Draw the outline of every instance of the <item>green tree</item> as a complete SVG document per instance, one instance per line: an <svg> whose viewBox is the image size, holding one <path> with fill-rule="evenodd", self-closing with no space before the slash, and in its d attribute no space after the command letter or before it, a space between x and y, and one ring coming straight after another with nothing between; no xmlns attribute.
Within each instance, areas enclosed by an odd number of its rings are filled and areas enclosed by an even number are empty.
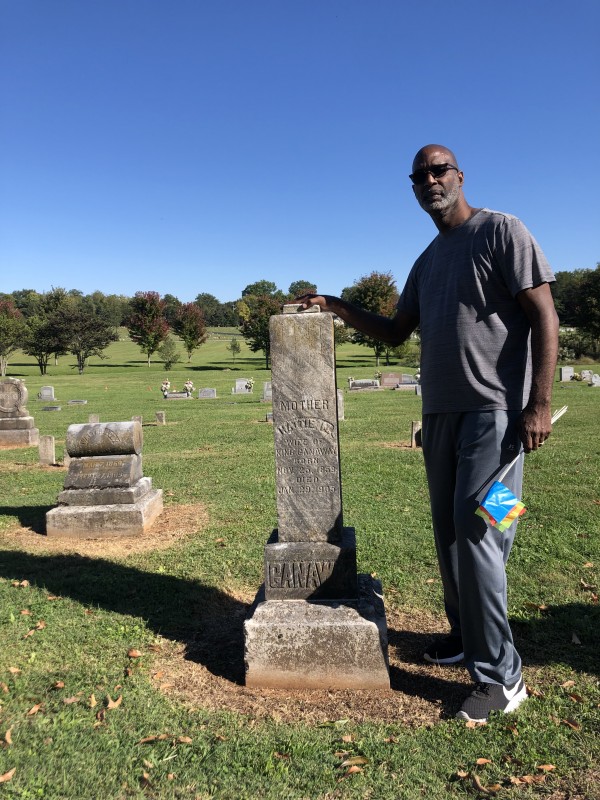
<svg viewBox="0 0 600 800"><path fill-rule="evenodd" d="M359 307L375 313L391 317L398 299L398 294L395 287L395 282L391 273L381 273L374 271L368 275L362 277L350 287L344 289L341 295L343 299ZM388 352L385 363L389 363L389 346L382 342L357 331L351 336L355 342L373 349L376 360L376 365L379 366L381 356Z"/></svg>
<svg viewBox="0 0 600 800"><path fill-rule="evenodd" d="M13 301L16 307L23 315L26 319L39 312L42 296L36 291L32 289L13 290L12 295Z"/></svg>
<svg viewBox="0 0 600 800"><path fill-rule="evenodd" d="M126 322L130 337L147 357L148 368L150 367L152 354L158 349L168 334L169 327L164 315L164 304L157 292L149 291L145 292L137 292L130 302L130 312Z"/></svg>
<svg viewBox="0 0 600 800"><path fill-rule="evenodd" d="M583 269L578 269L571 271L558 271L555 275L556 280L551 286L553 296L557 313L562 327L574 327L578 325L577 305L581 290L582 283L591 270Z"/></svg>
<svg viewBox="0 0 600 800"><path fill-rule="evenodd" d="M76 357L79 374L83 374L88 359L93 356L105 358L104 351L109 344L119 338L113 325L102 313L95 310L92 303L84 298L77 298L73 297L61 313L65 332L68 337L68 350Z"/></svg>
<svg viewBox="0 0 600 800"><path fill-rule="evenodd" d="M575 321L579 332L590 337L593 343L592 348L592 355L596 356L599 352L600 330L600 263L595 270L587 270L580 283L575 301Z"/></svg>
<svg viewBox="0 0 600 800"><path fill-rule="evenodd" d="M177 297L171 294L164 294L163 301L164 305L163 307L164 311L163 312L166 320L171 328L174 328L177 315L183 304Z"/></svg>
<svg viewBox="0 0 600 800"><path fill-rule="evenodd" d="M170 371L171 367L180 360L180 355L177 351L176 343L173 337L168 334L158 349L159 355L163 364L165 371Z"/></svg>
<svg viewBox="0 0 600 800"><path fill-rule="evenodd" d="M235 364L235 361L237 354L238 356L241 350L241 346L237 338L233 337L232 338L227 346L227 350L229 350L232 356L233 363Z"/></svg>
<svg viewBox="0 0 600 800"><path fill-rule="evenodd" d="M174 321L173 328L182 341L186 350L188 357L188 361L190 361L192 352L206 341L207 337L205 321L202 311L194 302L181 305L176 314Z"/></svg>
<svg viewBox="0 0 600 800"><path fill-rule="evenodd" d="M47 371L47 366L51 355L56 353L60 350L68 352L62 349L65 345L64 339L55 324L55 319L44 314L37 314L28 319L22 347L23 352L34 357L38 364L41 375L45 375Z"/></svg>
<svg viewBox="0 0 600 800"><path fill-rule="evenodd" d="M274 282L264 280L260 280L245 287L245 288L242 292L242 299L250 295L258 297L263 296L268 296L275 297L281 300L284 300L284 293L279 290Z"/></svg>
<svg viewBox="0 0 600 800"><path fill-rule="evenodd" d="M299 280L291 283L288 290L289 295L292 300L303 295L308 293L315 294L318 292L315 284L311 282L303 280Z"/></svg>
<svg viewBox="0 0 600 800"><path fill-rule="evenodd" d="M5 377L7 368L9 356L21 346L26 326L23 315L10 300L0 300L0 376Z"/></svg>
<svg viewBox="0 0 600 800"><path fill-rule="evenodd" d="M272 315L280 313L281 303L279 299L269 295L258 296L250 294L238 303L238 311L241 321L240 330L252 352L263 351L265 358L266 368L269 369L270 353L269 319Z"/></svg>

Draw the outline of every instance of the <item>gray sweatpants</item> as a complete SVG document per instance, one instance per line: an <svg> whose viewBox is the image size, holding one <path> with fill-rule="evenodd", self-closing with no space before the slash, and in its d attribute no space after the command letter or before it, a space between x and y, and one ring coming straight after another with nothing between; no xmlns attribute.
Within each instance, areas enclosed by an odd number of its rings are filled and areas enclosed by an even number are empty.
<svg viewBox="0 0 600 800"><path fill-rule="evenodd" d="M521 672L521 660L514 646L507 616L507 592L505 568L518 523L501 533L474 513L490 486L502 470L522 449L517 430L519 412L483 411L423 415L422 440L430 497L435 540L444 592L445 609L453 634L462 636L466 667L474 680L510 685L517 681ZM502 482L519 498L521 497L523 462L522 456Z"/></svg>

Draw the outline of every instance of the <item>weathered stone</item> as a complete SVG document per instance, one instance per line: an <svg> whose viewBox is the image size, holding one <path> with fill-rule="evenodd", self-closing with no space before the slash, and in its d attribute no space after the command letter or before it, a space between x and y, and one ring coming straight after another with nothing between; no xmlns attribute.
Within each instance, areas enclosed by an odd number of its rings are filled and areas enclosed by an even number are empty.
<svg viewBox="0 0 600 800"><path fill-rule="evenodd" d="M156 424L159 425L166 425L166 412L162 411L157 411L156 413L155 411L155 416Z"/></svg>
<svg viewBox="0 0 600 800"><path fill-rule="evenodd" d="M34 418L30 416L25 417L5 418L0 418L0 431L17 430L31 430L34 426Z"/></svg>
<svg viewBox="0 0 600 800"><path fill-rule="evenodd" d="M332 544L328 542L279 542L276 530L265 547L265 600L302 599L314 601L319 600L340 600L356 599L358 590L357 579L355 532L353 528L345 528L339 544Z"/></svg>
<svg viewBox="0 0 600 800"><path fill-rule="evenodd" d="M360 575L360 600L354 603L321 604L298 601L263 601L259 594L257 603L245 625L245 645L246 685L253 687L316 689L390 690L387 656L387 631L380 584L367 575Z"/></svg>
<svg viewBox="0 0 600 800"><path fill-rule="evenodd" d="M53 401L56 399L54 393L54 386L42 386L38 395L38 399L45 401Z"/></svg>
<svg viewBox="0 0 600 800"><path fill-rule="evenodd" d="M422 421L411 421L411 447L414 449L422 447L422 434L421 430L422 426Z"/></svg>
<svg viewBox="0 0 600 800"><path fill-rule="evenodd" d="M0 417L10 417L8 418L28 416L26 407L28 396L28 392L24 383L18 379L10 378L2 378L0 381Z"/></svg>
<svg viewBox="0 0 600 800"><path fill-rule="evenodd" d="M198 399L215 399L217 396L217 392L215 388L201 388L198 393Z"/></svg>
<svg viewBox="0 0 600 800"><path fill-rule="evenodd" d="M39 437L39 463L43 465L53 465L56 463L55 442L55 437L50 435L44 435Z"/></svg>
<svg viewBox="0 0 600 800"><path fill-rule="evenodd" d="M71 399L73 400L68 400L68 405L83 405L87 404L88 401L85 399Z"/></svg>
<svg viewBox="0 0 600 800"><path fill-rule="evenodd" d="M149 529L163 509L162 490L152 490L135 503L88 506L59 506L46 514L46 533L48 537L64 538L95 539L134 536L139 536Z"/></svg>
<svg viewBox="0 0 600 800"><path fill-rule="evenodd" d="M37 446L39 443L39 430L36 428L25 430L9 430L0 432L0 449L12 449L16 448Z"/></svg>
<svg viewBox="0 0 600 800"><path fill-rule="evenodd" d="M39 441L39 431L34 426L34 422L26 407L28 392L24 383L18 379L10 378L2 378L0 382L0 449L8 449L37 446Z"/></svg>
<svg viewBox="0 0 600 800"><path fill-rule="evenodd" d="M396 388L397 384L401 382L401 375L398 373L384 372L381 376L381 388Z"/></svg>
<svg viewBox="0 0 600 800"><path fill-rule="evenodd" d="M72 457L64 484L64 489L119 488L127 488L133 486L142 476L142 460L140 455L108 455L106 456L80 457Z"/></svg>
<svg viewBox="0 0 600 800"><path fill-rule="evenodd" d="M574 375L574 369L571 365L566 367L559 367L559 380L562 382L570 382Z"/></svg>
<svg viewBox="0 0 600 800"><path fill-rule="evenodd" d="M338 421L345 421L345 409L344 394L342 389L337 389L337 395L336 393L337 401L337 407Z"/></svg>
<svg viewBox="0 0 600 800"><path fill-rule="evenodd" d="M272 380L279 541L339 541L343 528L339 457L333 328L332 314L324 313L318 315L286 314L270 318Z"/></svg>
<svg viewBox="0 0 600 800"><path fill-rule="evenodd" d="M108 505L124 503L128 504L137 502L152 489L152 479L148 477L143 477L129 488L116 488L66 489L60 492L58 496L58 502L62 504L83 506Z"/></svg>
<svg viewBox="0 0 600 800"><path fill-rule="evenodd" d="M100 418L98 414L90 414L88 417L88 423L91 424L97 424L100 422Z"/></svg>
<svg viewBox="0 0 600 800"><path fill-rule="evenodd" d="M88 456L138 454L142 452L143 434L141 424L131 421L129 422L90 423L70 425L67 430L65 443L67 451L73 457Z"/></svg>

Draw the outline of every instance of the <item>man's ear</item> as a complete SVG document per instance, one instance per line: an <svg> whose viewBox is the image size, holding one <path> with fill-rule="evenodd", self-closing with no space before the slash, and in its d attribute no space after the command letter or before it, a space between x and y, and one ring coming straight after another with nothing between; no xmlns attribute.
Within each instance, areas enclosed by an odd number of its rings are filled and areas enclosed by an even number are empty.
<svg viewBox="0 0 600 800"><path fill-rule="evenodd" d="M459 180L460 185L462 186L464 182L464 174L463 172L459 170L457 173L457 176Z"/></svg>

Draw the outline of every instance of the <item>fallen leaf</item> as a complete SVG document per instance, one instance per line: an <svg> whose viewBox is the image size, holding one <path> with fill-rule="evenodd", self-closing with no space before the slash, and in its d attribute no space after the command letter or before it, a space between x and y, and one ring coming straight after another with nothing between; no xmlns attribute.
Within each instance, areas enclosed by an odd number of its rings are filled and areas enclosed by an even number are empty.
<svg viewBox="0 0 600 800"><path fill-rule="evenodd" d="M9 693L9 689L8 686L4 682L0 682L0 688L3 692L7 694Z"/></svg>
<svg viewBox="0 0 600 800"><path fill-rule="evenodd" d="M97 701L94 694L92 693L89 698L88 704L89 703L89 708L93 708L97 705Z"/></svg>
<svg viewBox="0 0 600 800"><path fill-rule="evenodd" d="M150 777L147 772L143 772L140 781L142 788L147 788L151 786L150 779Z"/></svg>
<svg viewBox="0 0 600 800"><path fill-rule="evenodd" d="M544 772L549 772L554 770L557 768L553 765L549 764L544 764L542 765L538 765L537 769Z"/></svg>
<svg viewBox="0 0 600 800"><path fill-rule="evenodd" d="M469 777L469 773L466 771L462 770L458 770L456 774L458 778L463 779L465 779Z"/></svg>
<svg viewBox="0 0 600 800"><path fill-rule="evenodd" d="M575 720L569 719L563 719L562 718L561 723L569 727L574 730L579 730L581 726Z"/></svg>
<svg viewBox="0 0 600 800"><path fill-rule="evenodd" d="M95 725L95 727L103 723L104 723L106 715L106 710L103 708L96 713L96 718L97 722Z"/></svg>
<svg viewBox="0 0 600 800"><path fill-rule="evenodd" d="M369 763L369 760L363 756L355 756L350 758L343 761L339 766L341 768L348 766L364 765Z"/></svg>
<svg viewBox="0 0 600 800"><path fill-rule="evenodd" d="M143 744L150 743L156 741L161 741L165 740L169 738L167 734L162 734L158 735L153 735L143 738L136 743Z"/></svg>
<svg viewBox="0 0 600 800"><path fill-rule="evenodd" d="M5 732L4 739L6 743L6 744L11 745L13 744L12 737L12 727Z"/></svg>
<svg viewBox="0 0 600 800"><path fill-rule="evenodd" d="M122 695L118 695L120 696L115 700L112 700L110 696L108 694L107 696L107 703L106 708L110 710L118 708L121 705L122 701Z"/></svg>
<svg viewBox="0 0 600 800"><path fill-rule="evenodd" d="M525 602L525 606L529 608L543 612L544 612L548 610L548 606L544 604L539 604L531 602Z"/></svg>
<svg viewBox="0 0 600 800"><path fill-rule="evenodd" d="M24 616L31 616L32 614L32 612L31 611L27 609L24 609L20 611L20 614Z"/></svg>
<svg viewBox="0 0 600 800"><path fill-rule="evenodd" d="M353 735L345 735L341 737L341 741L345 743L350 743L354 741L354 739Z"/></svg>
<svg viewBox="0 0 600 800"><path fill-rule="evenodd" d="M144 767L145 765L147 769L153 769L154 767L153 763L145 759L143 759L143 760Z"/></svg>
<svg viewBox="0 0 600 800"><path fill-rule="evenodd" d="M60 599L60 597L58 596L52 595L48 595L47 600L50 601L54 601Z"/></svg>
<svg viewBox="0 0 600 800"><path fill-rule="evenodd" d="M157 680L160 680L165 675L164 671L160 670L162 671L157 671L157 672L153 674L153 678Z"/></svg>
<svg viewBox="0 0 600 800"><path fill-rule="evenodd" d="M278 752L274 752L273 755L276 758L282 760L289 760L291 755L287 754Z"/></svg>
<svg viewBox="0 0 600 800"><path fill-rule="evenodd" d="M175 774L173 773L168 773L167 775L167 779L169 780L173 780L175 778Z"/></svg>
<svg viewBox="0 0 600 800"><path fill-rule="evenodd" d="M568 680L561 684L561 688L568 688L575 685L575 681L573 680Z"/></svg>
<svg viewBox="0 0 600 800"><path fill-rule="evenodd" d="M363 771L363 770L360 766L352 765L354 766L350 766L348 770L338 779L338 782L342 780L350 775L360 773L364 772Z"/></svg>
<svg viewBox="0 0 600 800"><path fill-rule="evenodd" d="M62 681L58 681L53 684L51 688L54 690L59 690L65 688L65 683Z"/></svg>
<svg viewBox="0 0 600 800"><path fill-rule="evenodd" d="M518 737L519 735L518 729L516 724L514 724L508 726L508 730L512 732L515 737Z"/></svg>
<svg viewBox="0 0 600 800"><path fill-rule="evenodd" d="M43 620L39 620L35 626L36 631L37 630L43 630L46 626L46 622Z"/></svg>
<svg viewBox="0 0 600 800"><path fill-rule="evenodd" d="M583 564L583 568L592 568L594 567L594 563L592 562L587 562Z"/></svg>
<svg viewBox="0 0 600 800"><path fill-rule="evenodd" d="M35 705L27 712L27 716L32 716L38 713L42 707L43 703L40 703Z"/></svg>
<svg viewBox="0 0 600 800"><path fill-rule="evenodd" d="M527 686L526 689L527 693L530 697L541 698L543 699L545 696L542 692L532 687Z"/></svg>
<svg viewBox="0 0 600 800"><path fill-rule="evenodd" d="M426 584L432 584L436 582L436 579L434 578L430 578L425 581Z"/></svg>
<svg viewBox="0 0 600 800"><path fill-rule="evenodd" d="M492 760L485 758L478 758L476 762L476 764L480 766L483 765L493 763Z"/></svg>
<svg viewBox="0 0 600 800"><path fill-rule="evenodd" d="M581 703L585 702L584 698L581 695L573 693L572 694L568 694L568 697L575 702L577 702Z"/></svg>
<svg viewBox="0 0 600 800"><path fill-rule="evenodd" d="M73 697L65 698L63 699L63 703L66 704L73 704L79 702L80 702L81 698L77 696L71 696Z"/></svg>
<svg viewBox="0 0 600 800"><path fill-rule="evenodd" d="M148 645L147 649L152 652L160 652L162 648L160 647L162 646L158 645L152 644L153 645Z"/></svg>
<svg viewBox="0 0 600 800"><path fill-rule="evenodd" d="M21 669L14 667L9 667L8 670L13 675L19 674L23 671Z"/></svg>
<svg viewBox="0 0 600 800"><path fill-rule="evenodd" d="M471 729L475 728L480 727L486 724L486 722L478 722L471 720L469 720L465 722L465 727Z"/></svg>
<svg viewBox="0 0 600 800"><path fill-rule="evenodd" d="M192 743L192 738L188 736L178 736L176 740L177 743L188 744Z"/></svg>
<svg viewBox="0 0 600 800"><path fill-rule="evenodd" d="M25 639L34 635L35 631L35 629L32 629L28 631L22 638Z"/></svg>
<svg viewBox="0 0 600 800"><path fill-rule="evenodd" d="M582 579L580 579L580 584L581 588L585 591L592 591L598 588L594 585L592 585L587 583Z"/></svg>
<svg viewBox="0 0 600 800"><path fill-rule="evenodd" d="M131 658L136 659L141 657L142 653L138 650L134 648L129 649L129 650L127 654L129 658Z"/></svg>
<svg viewBox="0 0 600 800"><path fill-rule="evenodd" d="M0 775L0 783L4 783L10 781L14 775L16 771L16 768L13 768L13 769L7 772L2 775Z"/></svg>

